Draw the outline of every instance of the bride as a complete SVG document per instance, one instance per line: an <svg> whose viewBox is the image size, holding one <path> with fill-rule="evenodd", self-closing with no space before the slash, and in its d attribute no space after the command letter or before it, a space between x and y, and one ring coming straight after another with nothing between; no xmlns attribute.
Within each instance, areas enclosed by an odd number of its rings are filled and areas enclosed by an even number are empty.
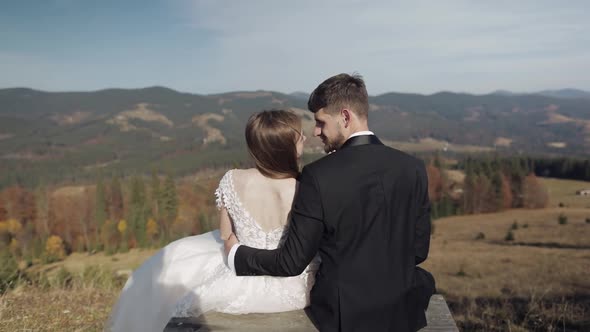
<svg viewBox="0 0 590 332"><path fill-rule="evenodd" d="M287 223L296 188L296 178L299 172L298 160L301 155L305 138L303 134L300 119L292 113L272 110L254 114L248 121L245 132L248 149L255 162L256 169L230 170L223 177L215 193L217 206L220 211L220 229L215 231L174 241L156 253L135 270L126 283L107 323L106 329L110 331L162 331L171 317L195 317L207 311L213 311L235 314L279 312L301 309L309 305L309 293L313 285L318 262L314 260L301 275L287 278L262 276L252 277L238 277L227 267L222 242L234 233L241 243L254 248L273 249L279 246L281 239L288 230Z"/></svg>

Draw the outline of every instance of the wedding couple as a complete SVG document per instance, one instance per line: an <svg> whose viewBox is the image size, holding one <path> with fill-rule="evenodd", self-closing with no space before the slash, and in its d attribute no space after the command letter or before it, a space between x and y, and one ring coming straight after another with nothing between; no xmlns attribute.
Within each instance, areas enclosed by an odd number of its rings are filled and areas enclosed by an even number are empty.
<svg viewBox="0 0 590 332"><path fill-rule="evenodd" d="M210 310L232 314L277 312L308 308L309 316L320 331L416 331L426 325L425 312L430 297L435 291L433 276L417 266L427 258L430 235L430 209L426 171L421 160L384 145L368 128L368 94L361 76L341 74L327 79L314 90L308 101L308 107L315 117L314 135L321 138L328 155L304 167L300 174L298 161L305 141L300 119L287 111L266 111L253 115L248 121L245 132L248 149L256 164L256 169L230 170L224 175L215 193L220 214L220 230L172 242L140 266L128 280L111 314L107 329L115 331L162 331L171 317L196 316Z"/></svg>

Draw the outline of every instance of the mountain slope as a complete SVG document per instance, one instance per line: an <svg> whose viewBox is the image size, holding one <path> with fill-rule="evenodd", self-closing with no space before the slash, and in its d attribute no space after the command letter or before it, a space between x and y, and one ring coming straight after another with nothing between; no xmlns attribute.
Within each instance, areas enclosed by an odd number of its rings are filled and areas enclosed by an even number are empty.
<svg viewBox="0 0 590 332"><path fill-rule="evenodd" d="M99 170L107 172L146 172L153 168L174 170L181 173L204 167L228 164L247 159L243 139L244 126L250 114L265 109L290 109L302 116L308 137L313 129L313 115L306 111L307 100L300 94L290 95L268 91L241 91L210 95L182 93L163 87L151 87L142 89L110 89L91 92L46 92L23 88L0 89L0 185L40 177L77 179L87 177ZM421 142L440 142L440 147L469 146L508 152L544 153L585 156L590 155L590 99L563 99L537 95L473 95L442 92L431 95L389 93L371 97L370 126L383 140L408 147ZM320 140L310 139L307 152L320 150Z"/></svg>

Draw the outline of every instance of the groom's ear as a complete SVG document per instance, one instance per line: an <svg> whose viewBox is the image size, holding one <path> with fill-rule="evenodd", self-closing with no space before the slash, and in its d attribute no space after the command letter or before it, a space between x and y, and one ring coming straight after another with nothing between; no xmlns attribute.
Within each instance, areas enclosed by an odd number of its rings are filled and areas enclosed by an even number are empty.
<svg viewBox="0 0 590 332"><path fill-rule="evenodd" d="M348 128L350 125L351 115L351 111L345 108L340 111L340 114L342 118L342 120L344 124L344 128Z"/></svg>

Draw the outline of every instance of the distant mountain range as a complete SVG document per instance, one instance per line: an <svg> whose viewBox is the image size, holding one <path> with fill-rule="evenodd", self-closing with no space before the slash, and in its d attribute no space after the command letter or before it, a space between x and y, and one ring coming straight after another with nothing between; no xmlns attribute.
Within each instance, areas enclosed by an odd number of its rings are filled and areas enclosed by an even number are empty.
<svg viewBox="0 0 590 332"><path fill-rule="evenodd" d="M525 95L539 95L558 98L569 98L590 99L590 92L582 90L570 88L565 89L555 90L545 90L537 92L529 93L517 93L505 90L498 90L492 93L493 94L506 96Z"/></svg>
<svg viewBox="0 0 590 332"><path fill-rule="evenodd" d="M148 171L153 168L170 169L182 174L201 167L231 164L247 158L243 136L245 122L252 113L265 109L291 109L303 118L306 132L310 135L314 124L312 114L306 110L308 94L303 92L288 94L269 91L244 91L207 95L182 93L163 87L150 87L141 89L109 89L91 92L46 92L24 88L0 89L0 185L37 176L58 179L69 177L75 179L93 174L97 171ZM537 94L510 94L499 92L486 95L475 95L445 92L429 95L391 93L370 97L370 126L386 143L411 152L440 150L446 153L497 151L504 153L524 153L553 154L586 157L590 155L590 99L548 96ZM319 139L309 139L307 150L311 153L321 151ZM568 90L559 90L559 96L574 95Z"/></svg>

